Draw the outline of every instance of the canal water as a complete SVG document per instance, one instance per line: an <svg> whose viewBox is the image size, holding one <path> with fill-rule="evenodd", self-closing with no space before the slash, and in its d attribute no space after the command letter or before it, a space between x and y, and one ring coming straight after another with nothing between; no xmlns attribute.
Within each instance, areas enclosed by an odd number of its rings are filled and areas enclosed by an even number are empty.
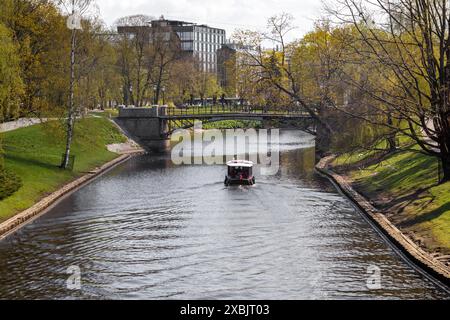
<svg viewBox="0 0 450 320"><path fill-rule="evenodd" d="M418 273L395 253L368 224L357 210L326 180L314 173L314 150L312 137L297 131L283 131L280 138L280 170L275 176L257 176L257 185L252 187L225 187L223 181L225 170L224 166L189 165L175 166L169 154L149 155L134 158L68 197L48 213L0 243L0 298L55 299L434 299L450 298L448 294Z"/></svg>

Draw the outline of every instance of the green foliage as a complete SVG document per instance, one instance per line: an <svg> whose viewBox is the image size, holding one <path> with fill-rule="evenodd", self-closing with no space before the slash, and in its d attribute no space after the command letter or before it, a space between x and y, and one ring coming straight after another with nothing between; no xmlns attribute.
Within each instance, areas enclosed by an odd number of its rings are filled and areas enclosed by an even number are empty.
<svg viewBox="0 0 450 320"><path fill-rule="evenodd" d="M261 128L263 124L259 121L255 121L235 120L225 120L223 121L215 122L211 123L207 123L203 125L203 129L207 130L212 129L240 129L257 128Z"/></svg>
<svg viewBox="0 0 450 320"><path fill-rule="evenodd" d="M60 108L65 105L68 85L67 69L69 60L62 57L68 57L68 50L70 43L69 32L65 23L65 19L51 1L5 0L5 5L0 16L0 20L10 31L18 47L17 57L20 62L20 75L25 85L21 103L20 116L27 116L31 113L35 114L43 111L51 111Z"/></svg>
<svg viewBox="0 0 450 320"><path fill-rule="evenodd" d="M12 38L12 34L4 25L0 23L0 122L17 116L19 110L20 98L23 92L23 83L20 77L20 69L18 53L18 49Z"/></svg>
<svg viewBox="0 0 450 320"><path fill-rule="evenodd" d="M56 1L2 0L0 12L0 79L9 79L0 83L0 111L7 110L10 117L37 115L52 117L61 117L65 115L67 108L69 81L71 37L66 24L66 18L55 5ZM121 90L120 77L115 65L117 58L111 37L98 35L107 33L99 20L83 20L83 30L77 32L76 51L76 74L75 95L77 108L95 108L99 106L106 108L109 101L121 101ZM10 104L6 107L1 105L5 100Z"/></svg>
<svg viewBox="0 0 450 320"><path fill-rule="evenodd" d="M13 194L22 186L22 182L20 178L12 172L8 171L4 169L0 168L0 201L6 198L7 198Z"/></svg>

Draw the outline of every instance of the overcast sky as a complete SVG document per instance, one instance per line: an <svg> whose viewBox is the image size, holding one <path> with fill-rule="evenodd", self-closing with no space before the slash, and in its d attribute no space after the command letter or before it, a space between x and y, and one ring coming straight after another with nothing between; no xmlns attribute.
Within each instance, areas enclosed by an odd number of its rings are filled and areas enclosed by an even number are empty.
<svg viewBox="0 0 450 320"><path fill-rule="evenodd" d="M144 14L157 17L163 15L167 19L177 19L185 21L206 24L215 27L224 28L227 32L227 38L231 35L234 30L239 28L265 30L267 18L275 14L283 12L289 12L295 17L295 24L298 29L291 34L290 39L298 38L312 29L313 25L314 19L320 17L322 5L321 0L130 0L96 0L98 6L102 17L108 25L112 25L115 20L123 16L138 14Z"/></svg>

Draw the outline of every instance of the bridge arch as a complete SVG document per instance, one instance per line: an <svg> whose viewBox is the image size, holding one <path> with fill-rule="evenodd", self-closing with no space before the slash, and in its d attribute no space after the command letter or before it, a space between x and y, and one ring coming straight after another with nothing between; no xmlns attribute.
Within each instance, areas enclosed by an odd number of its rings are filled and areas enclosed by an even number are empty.
<svg viewBox="0 0 450 320"><path fill-rule="evenodd" d="M286 110L266 110L246 107L246 110L238 109L221 109L205 108L194 110L182 110L174 108L160 107L153 108L119 108L119 117L115 120L126 132L145 148L149 146L164 144L177 129L188 129L194 127L196 121L200 121L204 123L210 123L228 120L238 120L276 121L280 123L290 123L292 127L313 134L315 130L315 121L310 115L300 111L294 112L286 112Z"/></svg>
<svg viewBox="0 0 450 320"><path fill-rule="evenodd" d="M309 117L293 117L287 118L270 116L266 117L261 115L249 114L232 114L228 115L219 115L214 117L200 118L201 119L194 118L172 119L166 119L168 128L165 134L168 138L176 131L182 129L190 129L194 127L196 122L200 121L204 124L212 123L230 120L251 121L269 122L273 120L277 120L282 123L287 127L295 128L313 135L315 134L315 122Z"/></svg>

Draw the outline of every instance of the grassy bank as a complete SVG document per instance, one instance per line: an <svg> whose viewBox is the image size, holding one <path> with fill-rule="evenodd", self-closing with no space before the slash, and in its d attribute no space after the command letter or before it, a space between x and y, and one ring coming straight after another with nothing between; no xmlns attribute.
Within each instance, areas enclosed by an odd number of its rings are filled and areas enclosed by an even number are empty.
<svg viewBox="0 0 450 320"><path fill-rule="evenodd" d="M220 121L216 122L208 123L203 124L203 129L207 130L216 129L222 130L223 129L248 129L253 128L258 129L262 128L262 122L260 121L235 120L223 120L225 121Z"/></svg>
<svg viewBox="0 0 450 320"><path fill-rule="evenodd" d="M334 161L335 170L348 175L354 182L355 189L374 202L375 206L384 211L387 217L398 227L430 251L446 255L450 254L450 183L438 184L438 159L414 152L405 151L385 156L378 160L374 159L374 154L361 153L352 155L342 155Z"/></svg>
<svg viewBox="0 0 450 320"><path fill-rule="evenodd" d="M16 174L22 180L22 187L10 197L0 201L0 221L4 221L19 212L31 206L46 195L56 190L61 186L91 170L115 158L118 155L107 151L106 145L111 143L124 142L125 138L121 135L116 127L105 118L87 118L77 122L72 150L72 154L76 157L73 172L58 169L64 149L64 135L56 122L38 125L9 132L3 134L4 163L6 169Z"/></svg>

